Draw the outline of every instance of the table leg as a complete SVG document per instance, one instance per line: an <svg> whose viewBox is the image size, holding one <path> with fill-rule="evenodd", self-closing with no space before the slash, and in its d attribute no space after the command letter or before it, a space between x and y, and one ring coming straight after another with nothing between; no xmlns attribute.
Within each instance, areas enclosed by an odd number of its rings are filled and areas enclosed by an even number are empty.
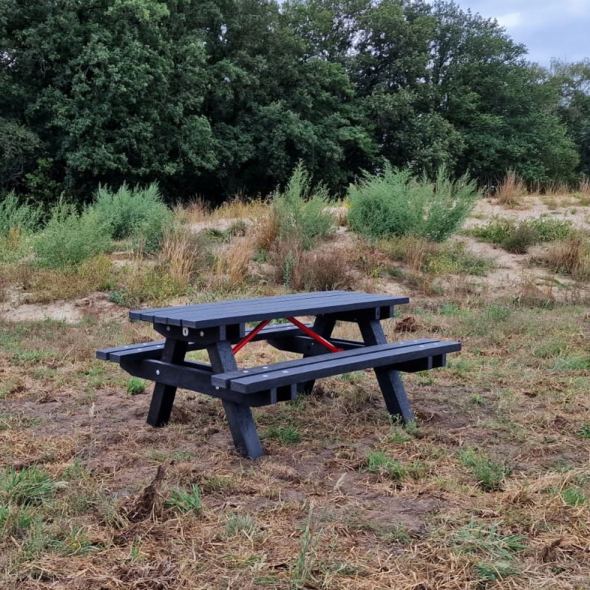
<svg viewBox="0 0 590 590"><path fill-rule="evenodd" d="M161 427L168 423L171 413L177 388L173 386L156 383L154 388L147 419L148 424L155 427ZM162 361L173 363L180 363L184 361L188 343L183 341L167 339L165 343L161 358Z"/></svg>
<svg viewBox="0 0 590 590"><path fill-rule="evenodd" d="M413 421L414 417L404 386L400 373L397 371L386 368L376 368L375 373L389 413L401 417L403 422L406 423ZM379 320L361 320L359 326L365 345L375 345L388 343Z"/></svg>
<svg viewBox="0 0 590 590"><path fill-rule="evenodd" d="M322 337L329 339L335 326L335 319L325 316L318 316L315 320L312 329ZM307 395L311 393L315 384L315 380L311 380L303 383L298 386L299 393ZM303 358L309 357L311 353L304 353ZM324 350L321 352L324 353L328 351Z"/></svg>
<svg viewBox="0 0 590 590"><path fill-rule="evenodd" d="M223 399L223 405L235 446L240 454L252 459L256 459L264 454L250 407ZM229 372L238 369L229 341L220 341L207 348L212 368L215 373Z"/></svg>

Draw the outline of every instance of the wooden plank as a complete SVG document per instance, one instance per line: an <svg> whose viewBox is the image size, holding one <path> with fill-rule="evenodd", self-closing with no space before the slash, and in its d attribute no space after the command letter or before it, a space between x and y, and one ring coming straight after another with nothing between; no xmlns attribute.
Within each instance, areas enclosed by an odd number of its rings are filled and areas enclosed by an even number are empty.
<svg viewBox="0 0 590 590"><path fill-rule="evenodd" d="M247 375L232 379L228 388L241 393L250 393L296 382L308 381L312 378L316 379L369 368L385 367L425 357L449 353L460 350L459 342L440 342L390 350L383 350L341 358L341 353L334 354L330 360L303 367L297 366L296 360L291 368L279 370L270 370L266 373L254 375ZM358 353L363 349L350 352Z"/></svg>
<svg viewBox="0 0 590 590"><path fill-rule="evenodd" d="M363 355L383 351L390 351L400 348L439 342L438 340L426 339L416 339L390 344L385 344L378 347L369 347L365 345L341 352L335 353L327 353L300 359L290 360L262 366L242 369L226 373L216 374L212 375L212 385L223 387L228 387L233 380L248 376L249 377L296 367L310 367L315 364L341 359L345 362L349 359Z"/></svg>

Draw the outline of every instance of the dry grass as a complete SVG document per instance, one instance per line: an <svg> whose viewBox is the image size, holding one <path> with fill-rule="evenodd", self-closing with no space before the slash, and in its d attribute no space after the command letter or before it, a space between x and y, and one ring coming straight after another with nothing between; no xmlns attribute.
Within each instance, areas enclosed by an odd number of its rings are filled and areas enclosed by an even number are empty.
<svg viewBox="0 0 590 590"><path fill-rule="evenodd" d="M579 193L586 196L590 196L590 178L586 177L584 177L580 182L578 190Z"/></svg>
<svg viewBox="0 0 590 590"><path fill-rule="evenodd" d="M590 241L587 236L577 233L568 239L550 244L548 248L539 258L542 263L555 272L566 274L579 281L585 281L590 279Z"/></svg>
<svg viewBox="0 0 590 590"><path fill-rule="evenodd" d="M188 287L193 279L195 274L203 260L202 244L200 243L199 238L185 228L181 226L170 229L164 237L163 243L159 256L159 264L178 285Z"/></svg>
<svg viewBox="0 0 590 590"><path fill-rule="evenodd" d="M214 267L214 273L211 279L211 283L214 288L229 290L236 290L242 287L248 281L249 273L249 266L254 255L255 250L252 240L246 237L240 237L233 240L230 244L225 247L216 255Z"/></svg>
<svg viewBox="0 0 590 590"><path fill-rule="evenodd" d="M527 188L525 184L517 175L514 171L509 171L498 187L495 193L495 197L498 203L508 208L516 208L522 206L522 197L528 194Z"/></svg>

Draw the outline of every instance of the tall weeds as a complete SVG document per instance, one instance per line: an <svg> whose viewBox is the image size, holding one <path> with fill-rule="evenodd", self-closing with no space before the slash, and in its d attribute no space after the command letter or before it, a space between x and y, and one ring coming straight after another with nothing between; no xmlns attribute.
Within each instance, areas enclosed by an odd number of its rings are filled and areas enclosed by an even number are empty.
<svg viewBox="0 0 590 590"><path fill-rule="evenodd" d="M509 170L503 180L497 188L495 195L497 202L509 208L517 207L520 203L520 198L527 194L527 188L523 181L518 177L515 171Z"/></svg>

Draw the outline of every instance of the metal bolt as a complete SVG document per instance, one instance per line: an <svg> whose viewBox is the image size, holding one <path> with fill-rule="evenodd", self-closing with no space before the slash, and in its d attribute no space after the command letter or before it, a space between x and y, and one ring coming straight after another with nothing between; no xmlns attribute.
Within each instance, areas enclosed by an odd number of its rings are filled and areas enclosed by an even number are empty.
<svg viewBox="0 0 590 590"><path fill-rule="evenodd" d="M203 330L202 329L199 333L200 337L204 337L205 334Z"/></svg>
<svg viewBox="0 0 590 590"><path fill-rule="evenodd" d="M156 375L159 376L160 374L160 370L156 370Z"/></svg>
<svg viewBox="0 0 590 590"><path fill-rule="evenodd" d="M182 329L182 332L183 336L188 336L189 331L186 327Z"/></svg>

